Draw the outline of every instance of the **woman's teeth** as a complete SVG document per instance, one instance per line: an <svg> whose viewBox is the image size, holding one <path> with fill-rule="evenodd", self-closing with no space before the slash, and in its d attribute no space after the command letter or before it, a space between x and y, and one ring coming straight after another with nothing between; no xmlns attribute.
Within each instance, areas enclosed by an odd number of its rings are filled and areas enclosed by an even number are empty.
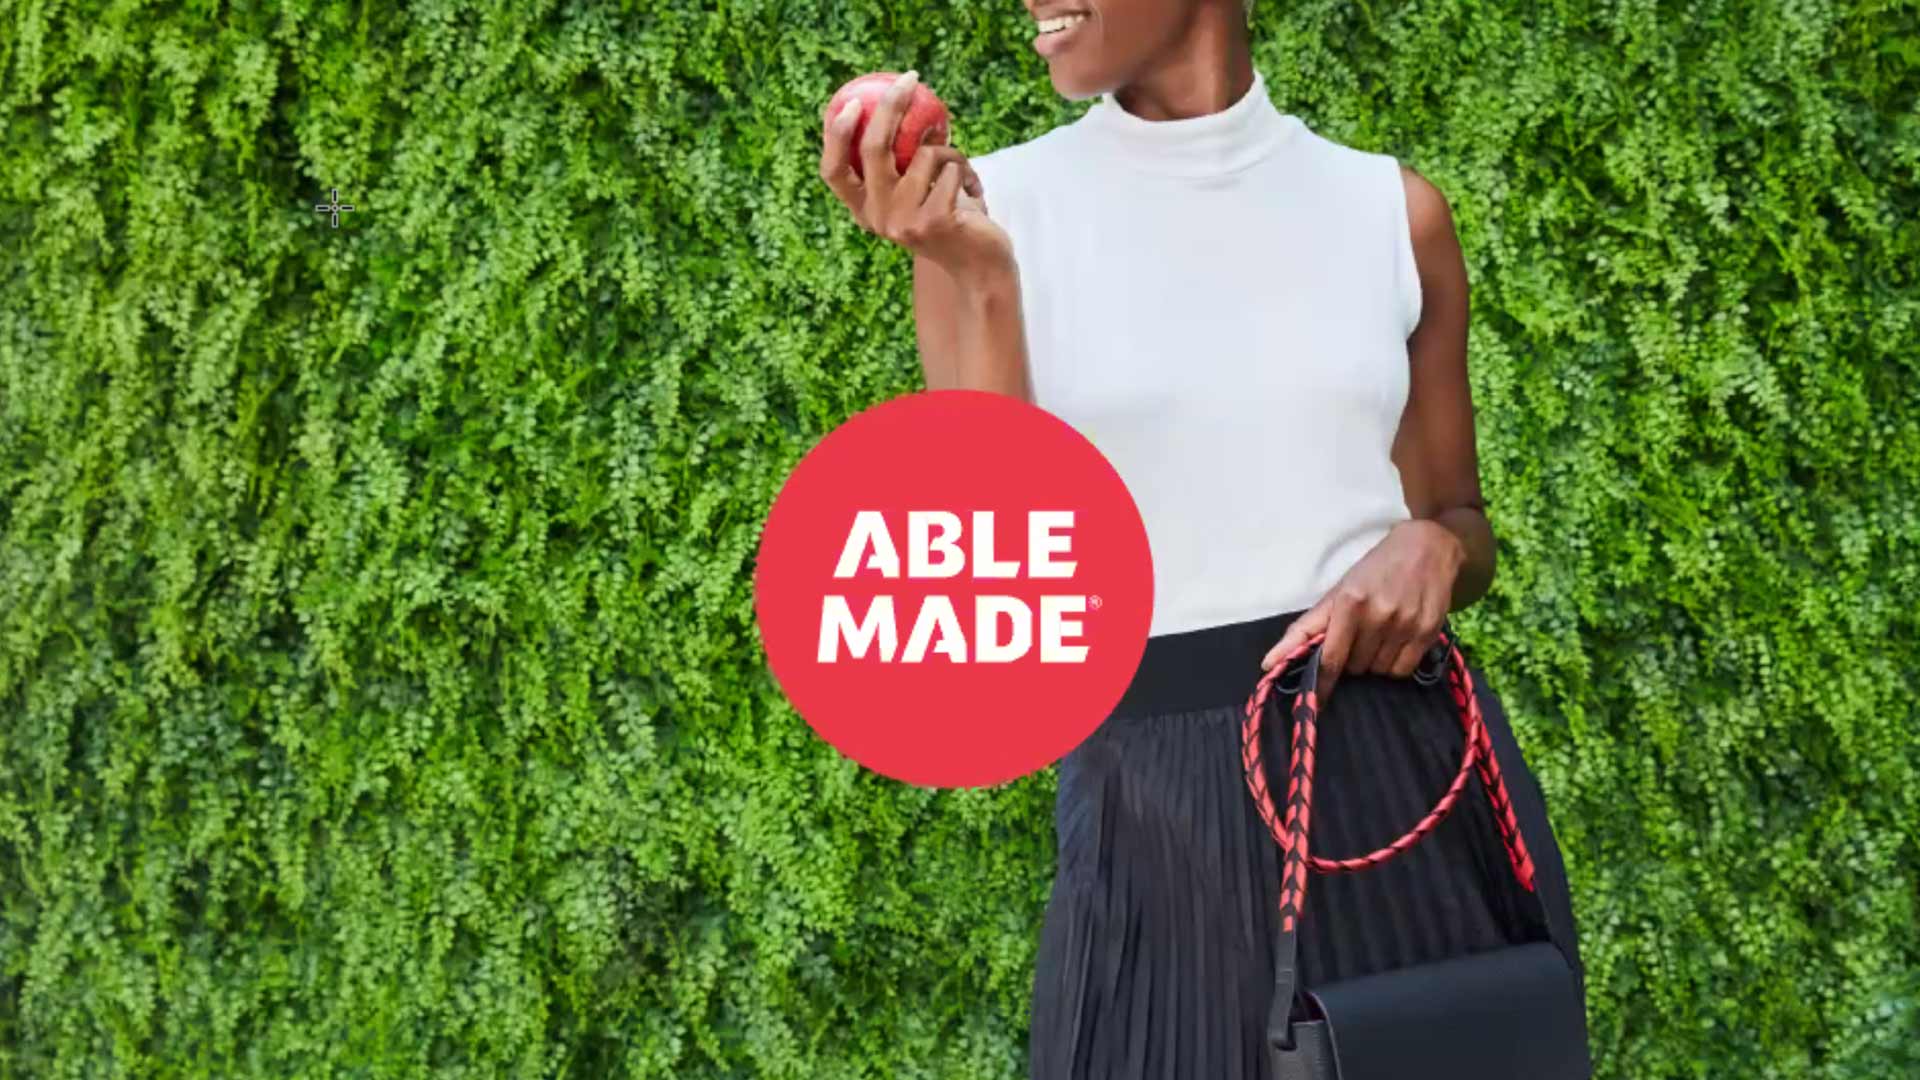
<svg viewBox="0 0 1920 1080"><path fill-rule="evenodd" d="M1067 15L1041 20L1037 23L1038 31L1043 34L1061 31L1078 24L1088 17L1085 13L1075 13Z"/></svg>

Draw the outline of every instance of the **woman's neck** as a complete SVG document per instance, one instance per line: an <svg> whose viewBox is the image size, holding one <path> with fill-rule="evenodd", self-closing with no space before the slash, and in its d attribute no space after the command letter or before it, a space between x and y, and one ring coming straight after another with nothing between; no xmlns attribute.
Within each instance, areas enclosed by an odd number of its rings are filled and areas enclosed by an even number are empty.
<svg viewBox="0 0 1920 1080"><path fill-rule="evenodd" d="M1200 114L1166 119L1145 119L1120 104L1114 94L1107 94L1074 125L1090 150L1134 169L1197 180L1209 180L1233 176L1279 150L1305 128L1299 118L1277 111L1267 93L1263 79L1252 71L1241 98Z"/></svg>
<svg viewBox="0 0 1920 1080"><path fill-rule="evenodd" d="M1116 102L1131 114L1145 120L1169 120L1190 118L1221 111L1242 98L1252 84L1253 68L1245 23L1225 15L1226 8L1241 9L1237 3L1204 6L1196 15L1187 33L1159 58L1148 64L1143 72L1111 93Z"/></svg>

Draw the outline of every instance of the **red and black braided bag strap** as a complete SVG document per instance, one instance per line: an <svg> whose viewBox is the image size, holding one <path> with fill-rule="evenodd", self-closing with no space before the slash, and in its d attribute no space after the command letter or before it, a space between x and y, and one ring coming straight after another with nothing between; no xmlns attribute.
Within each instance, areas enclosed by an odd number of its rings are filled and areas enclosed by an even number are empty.
<svg viewBox="0 0 1920 1080"><path fill-rule="evenodd" d="M1443 665L1464 734L1464 750L1458 774L1431 811L1398 839L1376 850L1352 858L1328 858L1311 853L1309 845L1313 776L1320 700L1317 691L1322 633L1313 636L1265 673L1250 696L1242 728L1242 758L1246 783L1260 815L1282 851L1275 991L1268 1031L1286 1031L1296 985L1297 922L1303 912L1308 869L1326 873L1353 872L1377 865L1412 847L1448 815L1476 767L1495 811L1495 818L1516 877L1526 890L1534 890L1534 869L1485 726L1466 662L1449 630L1444 628L1416 676L1423 684L1438 681L1439 673L1428 674L1428 667ZM1275 807L1265 775L1262 747L1262 718L1277 681L1304 656L1298 687L1280 692L1293 697L1291 751L1283 813Z"/></svg>

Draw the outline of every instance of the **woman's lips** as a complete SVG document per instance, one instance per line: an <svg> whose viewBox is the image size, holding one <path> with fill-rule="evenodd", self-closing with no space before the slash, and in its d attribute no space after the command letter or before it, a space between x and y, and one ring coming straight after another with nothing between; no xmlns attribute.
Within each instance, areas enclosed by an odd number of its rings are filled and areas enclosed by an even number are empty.
<svg viewBox="0 0 1920 1080"><path fill-rule="evenodd" d="M1082 15L1079 21L1064 29L1052 31L1044 31L1037 34L1032 43L1034 48L1042 57L1051 58L1072 44L1073 39L1080 35L1091 20L1091 16L1085 13L1070 13ZM1043 25L1051 20L1040 20Z"/></svg>

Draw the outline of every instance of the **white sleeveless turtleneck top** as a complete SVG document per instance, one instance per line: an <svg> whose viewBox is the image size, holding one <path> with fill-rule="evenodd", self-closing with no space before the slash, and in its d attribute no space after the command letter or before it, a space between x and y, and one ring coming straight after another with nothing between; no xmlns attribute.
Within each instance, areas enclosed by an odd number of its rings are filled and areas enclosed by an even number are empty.
<svg viewBox="0 0 1920 1080"><path fill-rule="evenodd" d="M1421 298L1397 159L1334 142L1274 107L1257 72L1249 92L1223 111L1187 119L1150 122L1125 111L1109 93L1077 120L1028 141L970 159L983 183L989 214L1009 232L1017 258L1035 402L1084 434L1112 462L1142 512L1154 565L1154 636L1247 620L1312 607L1395 523L1411 517L1391 452L1409 387L1407 339L1419 318Z"/></svg>

